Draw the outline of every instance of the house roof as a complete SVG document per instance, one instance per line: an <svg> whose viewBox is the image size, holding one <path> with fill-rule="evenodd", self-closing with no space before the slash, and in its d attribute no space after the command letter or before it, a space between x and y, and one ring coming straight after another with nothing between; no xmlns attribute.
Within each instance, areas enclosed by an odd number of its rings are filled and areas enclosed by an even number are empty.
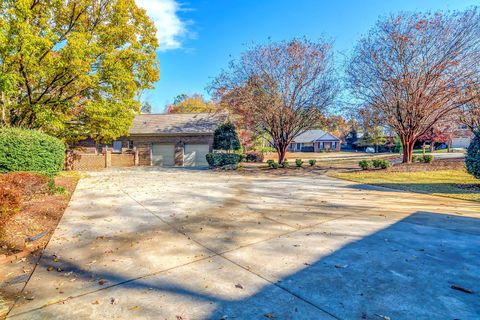
<svg viewBox="0 0 480 320"><path fill-rule="evenodd" d="M213 134L214 130L222 123L224 122L226 118L225 114L211 113L174 113L170 114L140 114L136 116L129 131L130 135L147 135L151 134L156 135L193 134Z"/></svg>
<svg viewBox="0 0 480 320"><path fill-rule="evenodd" d="M318 141L340 141L340 139L329 133L319 129L314 129L316 130L309 130L299 135L294 139L293 138L293 142L298 143L308 143Z"/></svg>

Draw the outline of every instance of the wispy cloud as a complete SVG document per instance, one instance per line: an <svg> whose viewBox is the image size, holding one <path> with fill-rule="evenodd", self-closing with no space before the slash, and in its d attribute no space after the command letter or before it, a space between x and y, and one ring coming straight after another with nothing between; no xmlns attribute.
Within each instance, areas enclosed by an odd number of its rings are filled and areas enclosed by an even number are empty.
<svg viewBox="0 0 480 320"><path fill-rule="evenodd" d="M181 41L188 35L187 24L186 22L181 20L178 14L179 11L183 10L178 2L174 0L136 0L136 4L146 10L148 15L151 17L155 24L157 29L157 36L159 43L159 50L162 51L181 48L182 46Z"/></svg>

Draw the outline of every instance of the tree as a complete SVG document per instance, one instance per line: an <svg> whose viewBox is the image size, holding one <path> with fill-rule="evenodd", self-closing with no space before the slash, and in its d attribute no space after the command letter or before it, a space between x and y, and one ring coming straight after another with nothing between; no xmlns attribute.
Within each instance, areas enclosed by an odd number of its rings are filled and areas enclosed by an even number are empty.
<svg viewBox="0 0 480 320"><path fill-rule="evenodd" d="M10 75L12 90L7 92L2 90L2 107L5 112L4 121L7 125L38 129L68 141L91 137L99 141L107 141L127 133L134 116L139 110L138 96L142 90L150 88L158 78L158 65L155 52L157 48L156 31L153 23L143 9L138 8L133 0L47 0L43 1L25 0L8 0L0 2L0 73Z"/></svg>
<svg viewBox="0 0 480 320"><path fill-rule="evenodd" d="M312 42L305 39L294 39L290 41L276 42L270 42L264 45L254 45L246 50L239 60L232 60L228 69L223 71L212 83L210 87L215 97L234 117L241 118L253 131L266 132L270 135L277 151L280 164L284 161L287 147L295 137L313 126L321 118L321 112L331 105L337 93L337 83L335 76L330 44L322 41Z"/></svg>
<svg viewBox="0 0 480 320"><path fill-rule="evenodd" d="M418 138L418 140L424 143L430 143L430 151L433 152L434 150L435 143L444 143L449 144L452 138L453 134L453 130L454 130L448 122L439 122L426 131L425 133ZM423 146L423 150L425 153L425 146Z"/></svg>
<svg viewBox="0 0 480 320"><path fill-rule="evenodd" d="M216 110L216 105L212 102L207 102L204 97L200 94L195 94L188 96L185 94L181 94L176 97L173 104L167 106L167 113L195 113L208 112L212 112Z"/></svg>
<svg viewBox="0 0 480 320"><path fill-rule="evenodd" d="M478 179L480 179L480 130L478 130L475 134L475 135L468 148L465 160L466 167L468 172Z"/></svg>
<svg viewBox="0 0 480 320"><path fill-rule="evenodd" d="M214 134L213 149L218 150L223 150L227 151L236 150L241 150L240 142L236 133L235 126L231 123L225 123L220 126L215 130Z"/></svg>
<svg viewBox="0 0 480 320"><path fill-rule="evenodd" d="M141 106L140 112L144 114L148 114L152 113L152 105L147 101L146 101L142 103Z"/></svg>
<svg viewBox="0 0 480 320"><path fill-rule="evenodd" d="M368 35L359 42L346 71L350 89L355 97L370 108L390 126L402 140L403 148L403 162L411 163L413 147L417 139L421 136L446 115L472 100L475 96L469 93L471 88L478 84L478 62L480 58L480 20L478 10L475 8L464 12L456 12L448 14L426 14L416 13L394 16L378 22Z"/></svg>
<svg viewBox="0 0 480 320"><path fill-rule="evenodd" d="M469 103L462 106L459 119L461 123L465 125L475 134L480 128L480 85L474 92L475 98Z"/></svg>

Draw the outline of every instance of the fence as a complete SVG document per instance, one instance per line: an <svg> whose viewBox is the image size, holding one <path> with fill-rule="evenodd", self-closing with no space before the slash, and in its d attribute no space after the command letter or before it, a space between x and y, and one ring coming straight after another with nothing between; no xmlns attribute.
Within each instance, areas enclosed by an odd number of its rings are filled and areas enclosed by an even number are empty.
<svg viewBox="0 0 480 320"><path fill-rule="evenodd" d="M107 149L103 153L99 154L82 153L77 151L71 151L67 153L66 162L66 170L91 171L104 169L110 167L127 167L138 166L138 152L136 150L132 153L112 154L111 150Z"/></svg>

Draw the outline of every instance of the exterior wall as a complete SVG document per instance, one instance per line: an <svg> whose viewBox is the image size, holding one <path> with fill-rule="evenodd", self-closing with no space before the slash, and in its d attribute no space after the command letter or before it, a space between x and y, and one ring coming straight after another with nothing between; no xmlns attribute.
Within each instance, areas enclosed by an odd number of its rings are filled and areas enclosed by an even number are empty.
<svg viewBox="0 0 480 320"><path fill-rule="evenodd" d="M454 148L467 148L473 138L473 133L467 128L460 127L460 128L455 131L450 143L451 147Z"/></svg>
<svg viewBox="0 0 480 320"><path fill-rule="evenodd" d="M341 144L340 141L320 141L319 143L318 141L313 144L313 152L330 151L340 151ZM309 152L307 151L297 150L296 145L296 143L291 143L287 149L291 152ZM337 143L336 144L334 148L332 146L333 142Z"/></svg>
<svg viewBox="0 0 480 320"><path fill-rule="evenodd" d="M118 140L122 140L123 146L127 146L129 141L133 141L133 147L138 151L139 157L139 165L147 166L151 165L151 145L156 143L173 144L175 145L175 166L183 166L184 149L184 145L189 143L196 144L208 144L211 152L212 151L213 139L213 134L204 134L202 135L174 135L170 136L158 135L138 135L119 138Z"/></svg>

